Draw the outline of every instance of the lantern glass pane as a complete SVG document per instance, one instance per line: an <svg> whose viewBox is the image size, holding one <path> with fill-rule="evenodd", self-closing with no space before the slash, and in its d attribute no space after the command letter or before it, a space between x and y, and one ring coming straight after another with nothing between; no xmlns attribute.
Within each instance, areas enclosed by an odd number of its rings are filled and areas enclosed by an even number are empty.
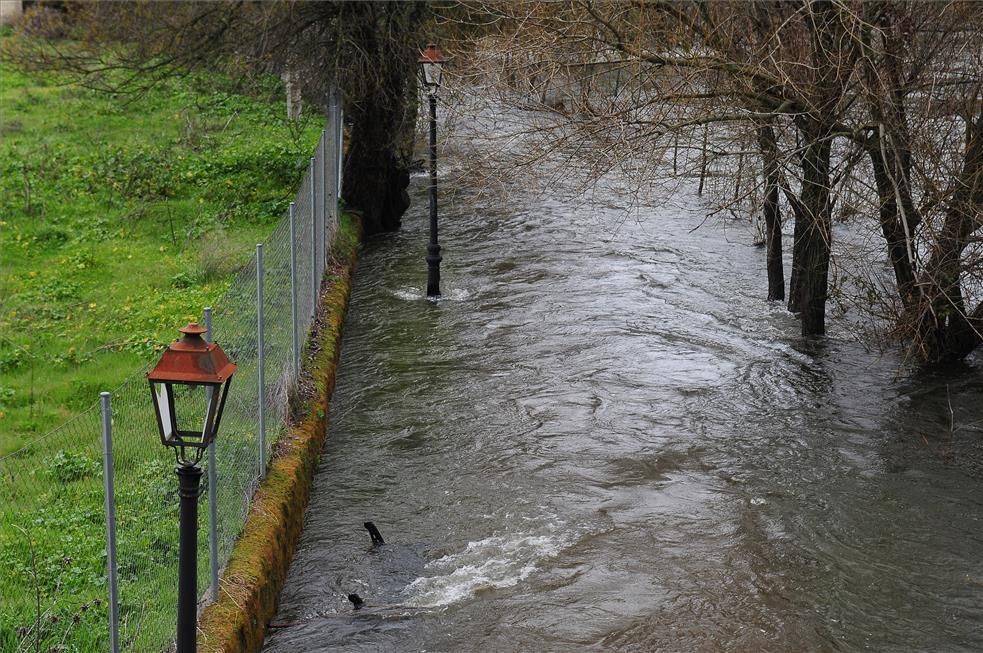
<svg viewBox="0 0 983 653"><path fill-rule="evenodd" d="M222 416L224 412L225 405L232 379L230 378L221 386L217 386L213 388L212 400L215 407L215 414L213 428L213 439L217 437L217 433L220 427Z"/></svg>
<svg viewBox="0 0 983 653"><path fill-rule="evenodd" d="M182 399L174 399L180 413L180 431L184 440L190 444L202 444L208 417L209 398L208 387L201 385L186 385L181 388Z"/></svg>
<svg viewBox="0 0 983 653"><path fill-rule="evenodd" d="M206 406L206 413L201 435L201 442L208 443L213 436L215 428L215 419L218 402L218 393L217 388L210 386L204 388Z"/></svg>
<svg viewBox="0 0 983 653"><path fill-rule="evenodd" d="M432 93L435 89L440 86L442 71L442 64L438 63L424 63L423 65L425 81Z"/></svg>
<svg viewBox="0 0 983 653"><path fill-rule="evenodd" d="M155 391L154 397L162 431L162 438L166 441L173 440L176 430L176 426L173 405L173 399L167 384L154 384Z"/></svg>

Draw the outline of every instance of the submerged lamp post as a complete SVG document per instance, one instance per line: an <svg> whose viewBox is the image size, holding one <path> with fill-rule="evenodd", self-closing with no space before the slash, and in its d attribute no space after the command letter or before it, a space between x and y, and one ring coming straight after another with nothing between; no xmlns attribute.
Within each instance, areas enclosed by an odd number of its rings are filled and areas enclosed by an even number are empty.
<svg viewBox="0 0 983 653"><path fill-rule="evenodd" d="M202 335L208 331L194 322L181 329L182 337L170 345L154 368L147 375L162 444L174 450L177 462L176 472L179 480L180 513L179 569L177 632L177 653L196 653L197 569L197 512L202 470L199 464L205 451L215 438L221 419L231 380L237 368L218 345L204 340Z"/></svg>
<svg viewBox="0 0 983 653"><path fill-rule="evenodd" d="M427 298L440 297L440 263L442 259L438 242L437 215L437 163L436 126L437 96L441 83L442 72L445 59L435 44L430 44L421 54L419 60L421 80L428 90L430 114L429 147L430 169L430 236L426 259L428 265Z"/></svg>

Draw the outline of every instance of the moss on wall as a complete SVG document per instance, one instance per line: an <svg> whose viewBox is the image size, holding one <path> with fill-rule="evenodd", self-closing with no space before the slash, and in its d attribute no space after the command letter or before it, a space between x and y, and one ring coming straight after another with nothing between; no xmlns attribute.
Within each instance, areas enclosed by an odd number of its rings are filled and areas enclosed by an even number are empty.
<svg viewBox="0 0 983 653"><path fill-rule="evenodd" d="M265 479L254 496L249 514L220 581L220 600L207 606L199 616L198 649L204 653L245 653L260 650L269 620L275 615L278 599L300 534L318 460L324 442L341 341L342 327L350 294L352 276L356 263L361 227L358 217L345 214L322 287L319 310L308 346L305 376L310 385L299 416L278 442Z"/></svg>

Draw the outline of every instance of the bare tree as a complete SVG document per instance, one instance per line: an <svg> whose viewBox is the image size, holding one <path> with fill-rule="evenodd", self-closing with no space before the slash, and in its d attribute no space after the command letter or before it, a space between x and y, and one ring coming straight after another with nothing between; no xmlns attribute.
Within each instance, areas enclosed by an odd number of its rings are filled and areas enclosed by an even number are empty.
<svg viewBox="0 0 983 653"><path fill-rule="evenodd" d="M980 105L981 9L972 2L861 2L857 0L803 0L792 2L653 2L598 3L587 0L565 3L475 3L476 12L495 16L494 27L463 45L485 55L485 79L497 76L502 101L551 116L533 156L602 151L588 167L598 174L619 164L617 159L650 157L649 173L664 174L678 171L679 151L698 153L701 187L709 165L732 175L746 175L742 165L721 164L721 157L744 162L747 142L755 142L763 165L751 184L738 177L716 199L732 213L747 212L746 200L755 197L764 220L769 299L785 294L781 257L781 210L787 208L795 222L788 308L800 315L803 335L823 334L829 295L834 213L877 224L894 277L891 285L877 281L865 297L869 310L881 305L915 361L929 362L960 358L979 344L981 319L979 225L983 115Z"/></svg>

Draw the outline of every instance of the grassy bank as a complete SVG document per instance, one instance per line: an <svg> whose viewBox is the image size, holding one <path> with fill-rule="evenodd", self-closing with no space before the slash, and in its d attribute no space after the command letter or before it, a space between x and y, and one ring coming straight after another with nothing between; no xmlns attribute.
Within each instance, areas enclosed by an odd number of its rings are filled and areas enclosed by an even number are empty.
<svg viewBox="0 0 983 653"><path fill-rule="evenodd" d="M286 122L281 90L275 80L251 85L248 97L234 81L201 75L176 79L140 97L111 97L91 92L55 75L31 75L0 62L0 457L18 450L14 480L0 485L0 650L106 650L104 526L98 432L38 440L44 433L94 404L100 390L112 390L155 359L161 347L175 337L174 327L195 319L224 292L235 270L252 256L253 244L265 239L292 199L322 125L318 119L297 126ZM152 606L174 603L152 585L140 589L147 570L173 563L176 544L173 463L150 443L136 443L116 460L138 482L117 489L117 501L130 523L121 524L130 556L120 568L121 582L127 584L123 631L135 650L157 650L173 629L173 615L154 615ZM135 419L124 412L113 420Z"/></svg>
<svg viewBox="0 0 983 653"><path fill-rule="evenodd" d="M7 453L96 401L100 390L116 387L129 373L151 360L161 344L171 341L175 324L198 318L202 307L221 294L232 271L251 256L251 245L265 237L287 208L322 125L314 120L300 127L287 123L277 83L258 88L263 98L240 96L229 81L201 76L175 80L138 98L115 98L89 91L51 75L29 75L0 63L0 288L0 455Z"/></svg>

